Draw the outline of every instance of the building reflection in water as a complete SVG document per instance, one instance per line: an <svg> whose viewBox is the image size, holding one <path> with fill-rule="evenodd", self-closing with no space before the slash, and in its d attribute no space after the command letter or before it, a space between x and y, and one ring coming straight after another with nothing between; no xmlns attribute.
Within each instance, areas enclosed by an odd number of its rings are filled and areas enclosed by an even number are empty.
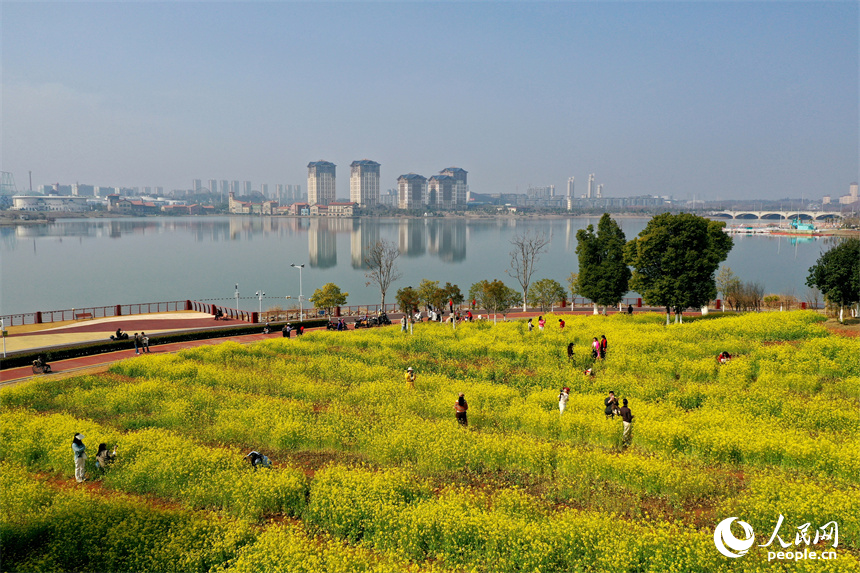
<svg viewBox="0 0 860 573"><path fill-rule="evenodd" d="M469 233L487 231L500 225L510 225L507 221L468 222L463 219L430 218L426 219L406 218L402 219L303 217L250 217L205 218L201 217L185 218L113 219L72 221L5 228L0 236L9 249L14 250L17 239L80 237L82 240L106 237L117 239L132 235L190 235L195 243L231 241L269 240L273 238L290 242L302 236L307 235L310 266L325 269L337 266L337 235L348 233L350 238L350 264L353 269L366 270L365 260L371 247L386 237L396 236L396 243L402 255L410 257L434 256L445 262L460 262L465 260ZM567 230L570 237L570 222Z"/></svg>
<svg viewBox="0 0 860 573"><path fill-rule="evenodd" d="M319 217L310 218L308 234L309 263L311 267L323 269L331 268L337 265L337 252L336 245L338 232L352 232L353 219L346 219Z"/></svg>
<svg viewBox="0 0 860 573"><path fill-rule="evenodd" d="M402 255L409 257L418 257L426 253L426 228L424 219L401 219L398 228L398 248Z"/></svg>
<svg viewBox="0 0 860 573"><path fill-rule="evenodd" d="M467 239L466 222L461 219L456 220L442 220L428 221L427 229L428 241L428 252L436 256L441 260L447 262L460 262L466 259L466 243Z"/></svg>
<svg viewBox="0 0 860 573"><path fill-rule="evenodd" d="M351 264L354 269L367 269L365 261L371 248L380 240L380 226L378 222L364 219L354 219L354 224L351 236Z"/></svg>

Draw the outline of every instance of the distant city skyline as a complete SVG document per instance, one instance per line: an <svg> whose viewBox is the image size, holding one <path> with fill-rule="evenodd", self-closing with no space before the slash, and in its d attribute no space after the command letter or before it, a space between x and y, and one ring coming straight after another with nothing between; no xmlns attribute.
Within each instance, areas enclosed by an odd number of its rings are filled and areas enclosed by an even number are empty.
<svg viewBox="0 0 860 573"><path fill-rule="evenodd" d="M580 189L572 195L616 197L651 194L712 200L842 197L860 177L860 115L858 111L858 3L854 2L689 2L333 3L39 3L4 1L0 38L2 45L2 169L13 174L20 190L47 184L183 189L243 182L256 181L256 189L306 183L308 163L324 158L343 169L333 193L336 199L350 198L351 178L343 175L352 162L367 158L380 164L379 190L394 188L400 175L415 173L431 178L443 164L467 168L471 193L524 193L530 188Z"/></svg>

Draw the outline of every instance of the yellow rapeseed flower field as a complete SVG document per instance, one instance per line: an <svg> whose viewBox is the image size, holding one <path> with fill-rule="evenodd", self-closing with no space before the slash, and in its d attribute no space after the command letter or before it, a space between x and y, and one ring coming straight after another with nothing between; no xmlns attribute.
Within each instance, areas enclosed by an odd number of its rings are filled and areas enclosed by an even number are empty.
<svg viewBox="0 0 860 573"><path fill-rule="evenodd" d="M3 569L11 571L215 571L446 572L841 571L860 570L860 407L859 339L831 335L811 311L710 317L667 327L658 315L566 317L566 327L529 332L521 322L416 325L412 335L395 328L342 332L311 332L299 339L274 338L253 345L223 344L120 362L103 375L37 380L0 393L0 461ZM715 527L733 517L754 531L755 543L746 555L727 557L718 549ZM610 390L629 401L634 416L632 442L623 448L621 420L605 415L604 399ZM76 431L86 435L88 483L75 485L71 440ZM94 466L97 443L119 444L117 461L104 472ZM591 359L590 340L604 334L610 342L606 360ZM468 402L468 427L454 421L454 402L461 391ZM253 449L270 457L273 467L253 469L244 456ZM407 388L402 375L408 365L418 373L414 388ZM564 413L557 406L561 387L571 388ZM810 559L809 551L833 553L831 559ZM733 355L725 365L715 359L722 350ZM739 539L743 532L736 522L730 530Z"/></svg>

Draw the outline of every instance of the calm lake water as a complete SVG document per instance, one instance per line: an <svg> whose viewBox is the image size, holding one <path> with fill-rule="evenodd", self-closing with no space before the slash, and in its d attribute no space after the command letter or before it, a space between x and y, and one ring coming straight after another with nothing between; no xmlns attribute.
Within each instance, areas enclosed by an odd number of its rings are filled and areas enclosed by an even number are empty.
<svg viewBox="0 0 860 573"><path fill-rule="evenodd" d="M398 287L417 286L423 278L457 284L465 295L472 284L483 279L501 279L514 289L520 286L508 274L512 236L529 231L551 235L550 250L542 256L534 279L553 278L566 287L568 275L577 270L576 231L598 222L600 218L517 219L511 218L463 219L331 219L228 217L187 217L175 218L64 220L42 225L0 228L0 314L191 299L204 300L235 306L234 285L239 284L241 308L254 311L260 306L254 292L266 292L262 307L293 304L285 296L299 297L300 273L289 264L305 264L301 279L305 299L324 283L333 282L348 294L348 304L376 304L381 296L375 286L367 286L363 262L368 246L381 239L395 242L402 253L397 263L403 277L393 285L385 300L392 303ZM810 267L834 239L799 239L765 236L738 236L726 263L741 279L762 282L767 293L794 294L802 299L808 290L804 283ZM643 230L649 218L618 218L628 240Z"/></svg>

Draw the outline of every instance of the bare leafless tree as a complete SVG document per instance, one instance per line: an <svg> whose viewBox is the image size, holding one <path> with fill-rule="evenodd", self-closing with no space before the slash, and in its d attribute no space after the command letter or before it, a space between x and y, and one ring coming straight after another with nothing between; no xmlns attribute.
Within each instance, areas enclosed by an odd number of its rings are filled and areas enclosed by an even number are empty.
<svg viewBox="0 0 860 573"><path fill-rule="evenodd" d="M510 269L505 272L515 278L522 287L523 297L523 311L526 312L526 305L528 289L541 254L546 251L551 239L546 235L542 233L534 234L527 232L522 235L516 234L510 243L515 247L510 253L511 257Z"/></svg>
<svg viewBox="0 0 860 573"><path fill-rule="evenodd" d="M398 270L396 264L396 259L400 256L400 252L393 242L389 242L381 239L368 249L368 253L364 260L368 270L365 275L368 280L365 286L375 285L381 290L381 296L382 310L384 310L386 292L394 281L398 280L402 275Z"/></svg>

